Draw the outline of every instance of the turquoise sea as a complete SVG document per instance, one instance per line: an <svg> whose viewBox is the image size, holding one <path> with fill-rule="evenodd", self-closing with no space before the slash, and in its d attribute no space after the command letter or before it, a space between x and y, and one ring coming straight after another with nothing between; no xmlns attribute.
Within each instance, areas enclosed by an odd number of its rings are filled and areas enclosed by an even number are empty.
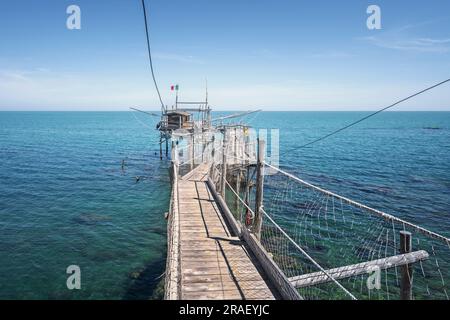
<svg viewBox="0 0 450 320"><path fill-rule="evenodd" d="M148 299L157 297L154 291L165 268L166 232L164 213L168 210L170 191L168 163L159 159L158 133L155 129L157 119L130 112L0 112L0 299ZM450 112L385 112L341 133L307 148L292 150L294 146L304 144L367 114L363 112L261 112L246 119L256 128L280 129L280 161L283 168L315 184L424 226L450 237ZM66 286L66 267L77 264L81 269L81 290L68 290ZM135 176L143 177L137 184Z"/></svg>

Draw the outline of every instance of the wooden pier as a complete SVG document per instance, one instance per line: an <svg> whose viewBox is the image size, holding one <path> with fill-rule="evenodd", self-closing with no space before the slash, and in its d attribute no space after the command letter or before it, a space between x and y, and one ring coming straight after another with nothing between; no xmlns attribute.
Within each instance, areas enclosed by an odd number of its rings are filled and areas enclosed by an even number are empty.
<svg viewBox="0 0 450 320"><path fill-rule="evenodd" d="M266 300L273 299L295 300L302 299L315 299L319 297L304 289L326 284L330 287L330 297L334 297L335 292L350 300L358 298L337 280L351 278L356 279L377 270L395 269L395 276L399 285L400 299L407 300L412 299L413 264L427 260L430 256L426 250L412 251L411 233L406 230L406 226L425 235L438 238L448 244L450 240L425 229L308 183L295 176L265 162L265 141L260 139L250 139L249 127L241 124L212 126L209 116L209 107L201 107L202 120L191 122L191 117L179 112L166 112L161 125L163 134L172 140L171 174L172 190L168 220L168 244L165 280L165 299L203 300L248 299ZM400 224L401 228L390 225L386 232L386 238L378 236L375 241L378 248L384 247L384 257L371 255L363 256L356 253L353 264L338 265L325 269L266 212L264 206L264 181L273 174L288 180L304 192L304 188L323 195L325 199L332 198L331 204L334 218L334 201L341 203L340 209L344 218L344 204L363 210L370 216L381 217L380 221ZM177 124L176 128L166 129L166 123ZM397 229L400 233L400 244L396 240ZM387 251L388 245L393 246L395 251ZM324 210L329 210L327 201ZM398 243L400 255L396 253ZM393 240L387 237L393 233ZM235 117L231 115L219 119Z"/></svg>
<svg viewBox="0 0 450 320"><path fill-rule="evenodd" d="M209 165L202 164L180 179L175 181L174 187L177 193L178 204L172 213L177 222L178 239L177 244L179 248L173 248L171 261L179 263L177 267L172 266L172 270L177 273L174 277L178 279L178 284L171 287L169 294L172 298L187 299L275 299L276 291L267 279L258 260L253 256L249 249L230 228L226 217L216 202L214 192L207 184Z"/></svg>

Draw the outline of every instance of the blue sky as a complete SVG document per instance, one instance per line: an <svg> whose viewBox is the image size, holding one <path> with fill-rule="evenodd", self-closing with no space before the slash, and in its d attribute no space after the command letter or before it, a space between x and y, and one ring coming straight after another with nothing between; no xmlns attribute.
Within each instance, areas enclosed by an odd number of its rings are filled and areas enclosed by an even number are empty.
<svg viewBox="0 0 450 320"><path fill-rule="evenodd" d="M215 108L224 110L262 108L268 110L374 110L428 86L450 77L450 0L418 1L348 0L344 1L260 0L256 1L244 0L211 1L205 0L177 1L147 0L154 65L163 98L166 104L173 105L174 97L169 85L179 83L181 98L197 100L204 96L204 79L208 78L210 102ZM139 0L46 0L34 1L17 0L0 2L0 110L127 110L130 105L150 109L158 109L159 103L152 82L148 64L141 4ZM450 85L446 85L396 108L396 110L450 110ZM81 30L67 30L66 25L66 7L74 3L81 8ZM381 7L382 30L369 30L366 26L367 8L372 3Z"/></svg>

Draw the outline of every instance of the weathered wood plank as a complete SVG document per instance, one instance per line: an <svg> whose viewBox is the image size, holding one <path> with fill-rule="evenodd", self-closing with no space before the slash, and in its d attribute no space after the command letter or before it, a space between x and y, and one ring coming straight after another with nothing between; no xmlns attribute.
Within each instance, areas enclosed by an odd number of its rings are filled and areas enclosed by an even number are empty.
<svg viewBox="0 0 450 320"><path fill-rule="evenodd" d="M232 290L240 291L245 293L248 290L257 290L255 289L263 290L268 287L263 280L257 281L256 280L244 282L244 281L238 283L231 280L227 281L223 281L223 279L215 282L195 282L197 283L189 282L190 283L183 282L183 292L194 292L198 291L203 292L205 291Z"/></svg>
<svg viewBox="0 0 450 320"><path fill-rule="evenodd" d="M248 290L245 295L240 292L236 290L225 290L221 291L196 292L189 292L183 294L183 299L192 300L239 300L243 299L248 300L274 300L273 295L269 293L263 292L260 290Z"/></svg>
<svg viewBox="0 0 450 320"><path fill-rule="evenodd" d="M183 268L183 273L182 271L184 277L191 276L201 276L205 277L215 275L233 275L234 277L245 278L252 278L257 277L257 273L255 273L256 269L251 268L247 270L238 270L230 271L227 266L204 266L200 267L190 268L187 267ZM262 275L261 278L266 279Z"/></svg>
<svg viewBox="0 0 450 320"><path fill-rule="evenodd" d="M205 274L199 275L189 274L185 274L183 278L184 283L201 283L220 282L225 281L230 282L235 281L231 273L221 273L219 274ZM266 283L260 279L265 279L260 277L259 277L253 273L247 273L247 278L239 280L239 284L246 282L261 282ZM242 275L239 277L242 278Z"/></svg>

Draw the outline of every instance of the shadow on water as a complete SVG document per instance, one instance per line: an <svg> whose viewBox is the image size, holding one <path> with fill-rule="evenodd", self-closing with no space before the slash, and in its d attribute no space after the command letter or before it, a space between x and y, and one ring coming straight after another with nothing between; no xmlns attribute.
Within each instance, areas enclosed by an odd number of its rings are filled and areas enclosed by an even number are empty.
<svg viewBox="0 0 450 320"><path fill-rule="evenodd" d="M148 265L142 270L133 273L129 276L132 278L131 282L122 299L125 300L158 300L163 299L164 291L163 293L164 285L164 276L160 277L165 270L165 266L166 262L165 258L162 258L157 261Z"/></svg>

